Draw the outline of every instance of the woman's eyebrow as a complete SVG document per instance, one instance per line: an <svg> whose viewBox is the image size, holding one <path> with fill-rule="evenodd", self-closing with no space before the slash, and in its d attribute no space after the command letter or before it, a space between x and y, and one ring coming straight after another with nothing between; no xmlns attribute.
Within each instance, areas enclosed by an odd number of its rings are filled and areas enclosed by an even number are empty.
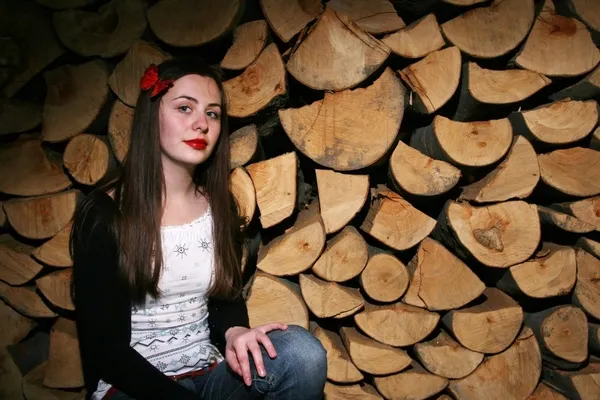
<svg viewBox="0 0 600 400"><path fill-rule="evenodd" d="M184 98L189 100L197 104L199 103L198 100L193 97L186 95L182 95L172 99L174 100L181 99L179 98ZM219 103L211 103L207 105L209 106L207 107L217 107L222 108L221 104Z"/></svg>

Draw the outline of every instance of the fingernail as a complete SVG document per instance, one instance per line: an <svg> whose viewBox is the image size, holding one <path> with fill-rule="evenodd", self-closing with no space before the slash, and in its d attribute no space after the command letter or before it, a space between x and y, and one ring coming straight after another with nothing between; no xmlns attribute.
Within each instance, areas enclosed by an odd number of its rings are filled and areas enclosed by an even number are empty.
<svg viewBox="0 0 600 400"><path fill-rule="evenodd" d="M251 385L251 382L249 378L246 378L245 381L246 385L249 386Z"/></svg>
<svg viewBox="0 0 600 400"><path fill-rule="evenodd" d="M262 378L263 377L266 375L265 370L261 368L260 370L259 368L259 374Z"/></svg>

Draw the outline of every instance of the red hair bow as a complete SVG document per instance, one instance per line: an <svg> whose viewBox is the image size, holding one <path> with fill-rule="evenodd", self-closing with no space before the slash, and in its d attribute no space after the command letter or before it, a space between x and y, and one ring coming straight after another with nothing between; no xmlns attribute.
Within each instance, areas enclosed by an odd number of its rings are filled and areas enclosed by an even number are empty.
<svg viewBox="0 0 600 400"><path fill-rule="evenodd" d="M153 98L167 89L173 84L173 80L160 80L158 68L155 64L151 64L146 70L143 75L140 82L140 86L141 90L146 91L152 89L151 98Z"/></svg>

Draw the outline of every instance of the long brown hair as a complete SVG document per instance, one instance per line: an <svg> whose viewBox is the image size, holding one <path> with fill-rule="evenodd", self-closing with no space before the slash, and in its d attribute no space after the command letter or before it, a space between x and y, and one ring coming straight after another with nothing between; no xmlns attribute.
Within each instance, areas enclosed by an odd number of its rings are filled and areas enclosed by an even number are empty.
<svg viewBox="0 0 600 400"><path fill-rule="evenodd" d="M116 189L114 197L120 211L115 225L119 247L119 271L130 291L130 298L134 304L144 304L147 294L155 298L160 295L158 285L162 269L162 251L160 229L162 210L162 197L165 186L159 137L159 111L161 95L151 98L150 91L139 93L132 124L129 150L117 177L98 185L98 190ZM215 253L215 279L208 295L223 298L233 298L241 293L242 277L241 273L242 237L240 230L241 223L236 204L230 191L230 155L226 97L219 72L199 59L170 59L159 65L159 78L176 80L186 75L195 74L210 78L216 82L222 96L221 121L221 131L216 147L210 157L195 169L193 180L197 190L208 198L213 218Z"/></svg>

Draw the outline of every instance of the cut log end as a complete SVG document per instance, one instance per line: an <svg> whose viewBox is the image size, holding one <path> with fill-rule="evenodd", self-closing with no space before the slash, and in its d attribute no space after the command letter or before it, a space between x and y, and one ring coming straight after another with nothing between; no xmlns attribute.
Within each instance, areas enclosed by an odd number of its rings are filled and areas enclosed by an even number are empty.
<svg viewBox="0 0 600 400"><path fill-rule="evenodd" d="M441 30L436 17L433 13L428 15L416 21L412 24L402 29L397 32L386 36L382 40L395 54L407 58L420 58L443 47L445 43L444 39L441 34Z"/></svg>
<svg viewBox="0 0 600 400"><path fill-rule="evenodd" d="M312 331L314 336L321 342L327 353L327 378L335 382L344 383L355 383L363 380L364 376L353 363L339 335L334 332L324 329L314 324Z"/></svg>
<svg viewBox="0 0 600 400"><path fill-rule="evenodd" d="M360 283L364 291L371 299L382 302L390 302L398 300L407 290L409 282L409 275L405 265L392 254L378 249L371 248L368 261L360 276Z"/></svg>
<svg viewBox="0 0 600 400"><path fill-rule="evenodd" d="M586 148L578 147L558 150L545 154L540 154L538 157L540 168L541 178L544 183L558 191L567 195L585 197L600 194L600 152Z"/></svg>
<svg viewBox="0 0 600 400"><path fill-rule="evenodd" d="M358 289L354 289L346 287L334 282L329 282L321 280L309 274L300 274L299 280L303 298L311 311L319 318L342 318L353 315L363 307L363 299Z"/></svg>
<svg viewBox="0 0 600 400"><path fill-rule="evenodd" d="M232 133L230 137L230 168L233 169L247 164L253 160L257 155L259 148L259 144L258 133L256 125L252 124L241 128Z"/></svg>
<svg viewBox="0 0 600 400"><path fill-rule="evenodd" d="M411 368L400 373L384 377L375 377L374 380L376 386L379 391L387 399L418 399L422 400L430 397L440 392L448 386L448 380L439 376L431 374L424 369L417 363L413 361Z"/></svg>
<svg viewBox="0 0 600 400"><path fill-rule="evenodd" d="M258 20L245 23L239 26L235 29L233 43L225 55L221 63L221 68L232 70L240 70L247 67L256 60L265 46L268 36L268 27L265 20Z"/></svg>
<svg viewBox="0 0 600 400"><path fill-rule="evenodd" d="M358 231L353 226L347 226L342 231L327 242L325 249L319 258L312 267L313 272L322 279L335 282L342 282L347 281L359 275L363 270L367 264L368 256L368 246Z"/></svg>

